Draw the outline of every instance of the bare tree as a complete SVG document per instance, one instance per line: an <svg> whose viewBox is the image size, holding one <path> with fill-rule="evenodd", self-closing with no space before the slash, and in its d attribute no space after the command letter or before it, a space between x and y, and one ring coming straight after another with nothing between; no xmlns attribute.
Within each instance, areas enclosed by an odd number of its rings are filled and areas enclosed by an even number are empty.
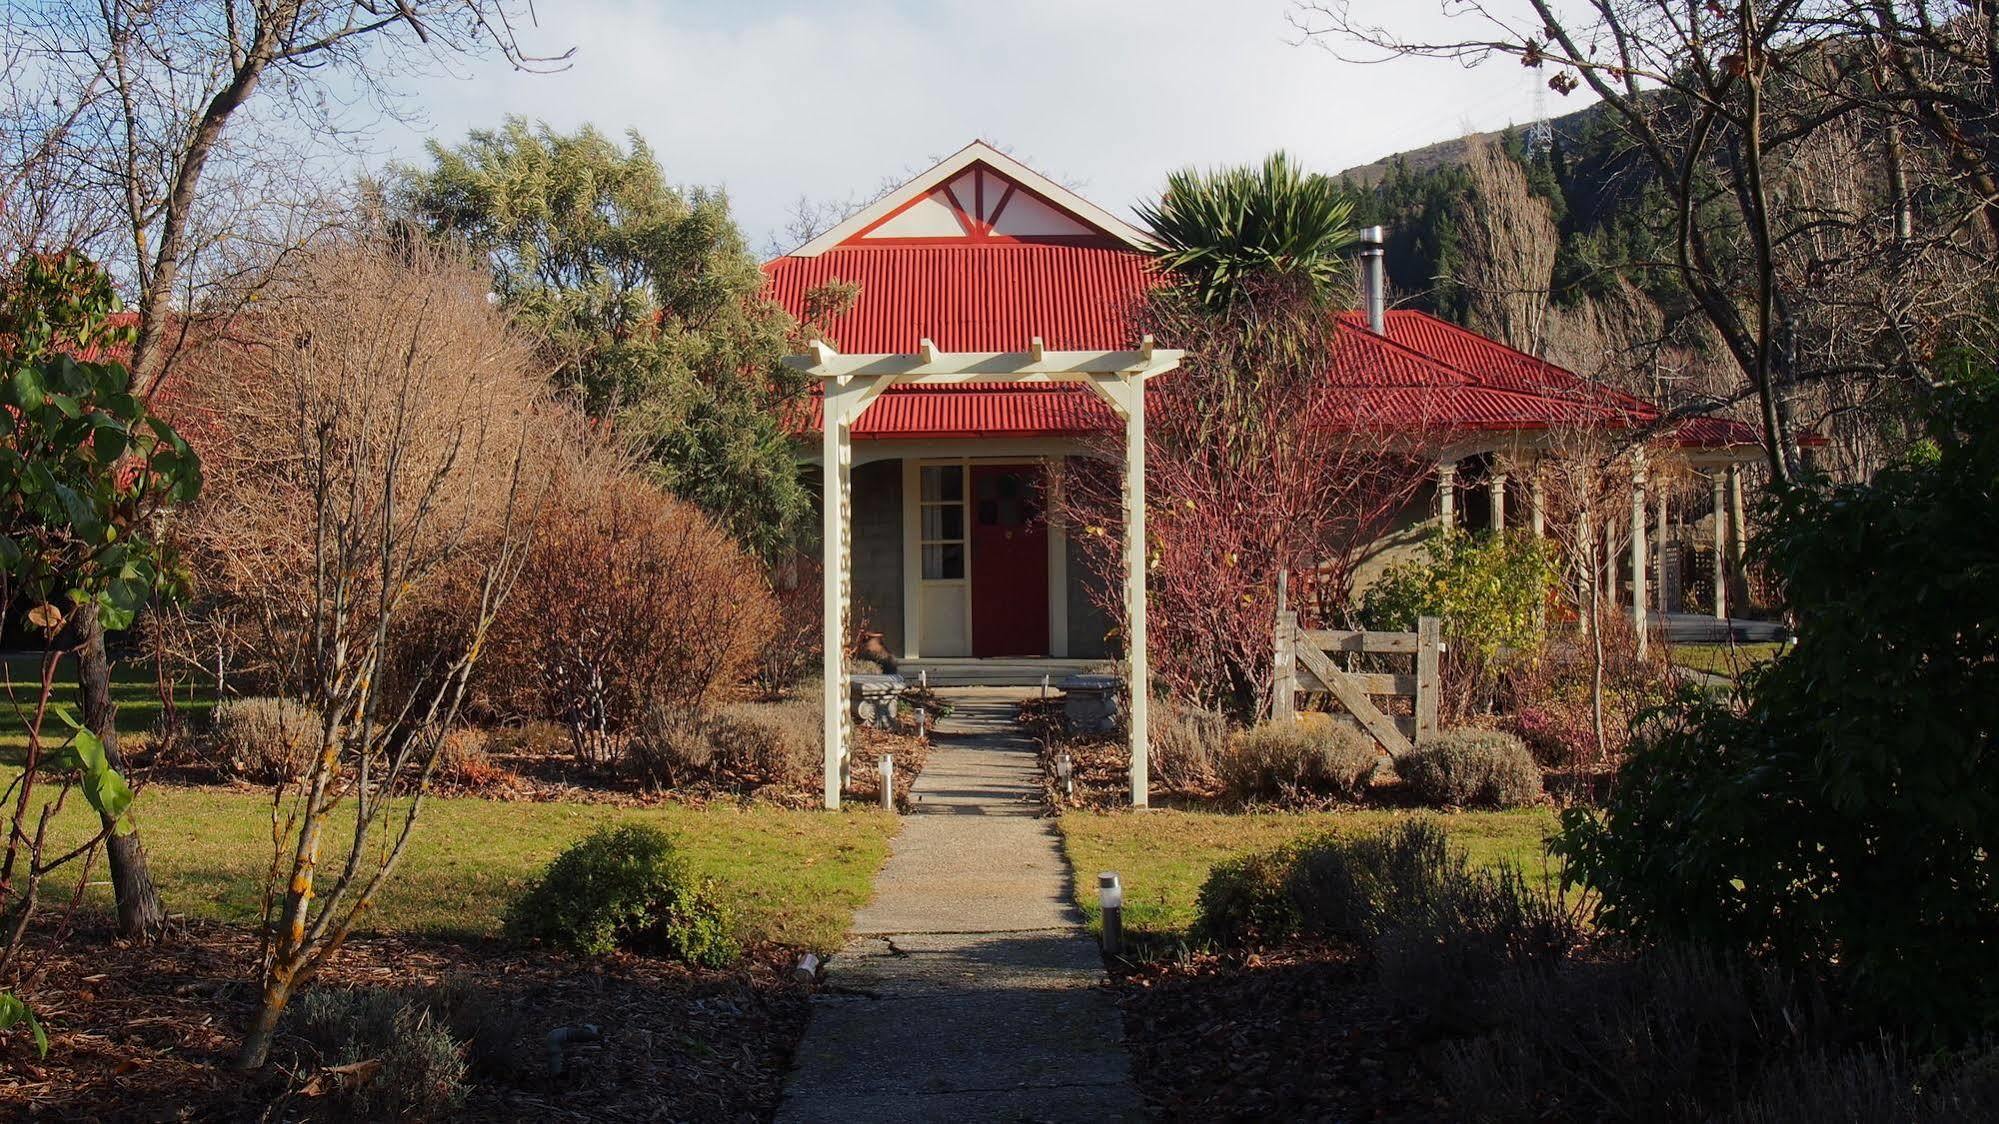
<svg viewBox="0 0 1999 1124"><path fill-rule="evenodd" d="M515 27L533 11L523 0L99 0L95 4L34 3L8 8L9 77L15 104L43 103L52 109L13 118L8 146L29 159L8 183L0 205L30 196L36 204L20 237L56 235L86 244L121 275L135 297L140 320L130 356L134 390L143 400L155 392L209 297L207 282L223 281L222 292L244 292L242 265L281 259L302 216L325 213L299 206L298 153L310 138L339 132L339 90L348 86L381 103L393 97L387 78L461 54L495 50L518 67L561 60L535 58L522 48ZM112 836L108 851L122 933L150 934L165 918L136 833ZM76 663L86 721L116 767L122 767L102 624L86 613ZM246 229L279 232L275 247L241 248ZM204 250L219 259L211 276L191 267Z"/></svg>
<svg viewBox="0 0 1999 1124"><path fill-rule="evenodd" d="M1597 0L1578 9L1544 0L1447 5L1463 35L1417 39L1356 16L1347 0L1300 4L1293 17L1309 38L1356 62L1429 55L1474 64L1500 54L1554 73L1548 83L1561 94L1587 87L1668 201L1669 270L1733 361L1765 431L1771 479L1794 480L1801 460L1794 410L1797 388L1826 379L1897 378L1923 384L1940 380L1946 349L1969 338L1990 350L1989 300L1997 226L1992 225L1993 19L1990 4L1811 1L1685 4L1672 0ZM1869 173L1824 178L1824 157L1842 145L1868 158L1846 163Z"/></svg>
<svg viewBox="0 0 1999 1124"><path fill-rule="evenodd" d="M455 722L490 628L519 574L544 477L530 457L546 387L531 346L485 298L489 279L476 265L418 246L349 240L308 254L277 280L254 339L215 346L189 414L229 433L214 461L210 500L192 529L213 572L264 630L276 686L306 705L317 720L316 751L302 779L281 783L273 807L274 854L261 962L262 1000L240 1056L245 1067L262 1064L286 1002L340 949L394 872L418 822L444 737ZM440 604L459 607L442 620L428 613Z"/></svg>

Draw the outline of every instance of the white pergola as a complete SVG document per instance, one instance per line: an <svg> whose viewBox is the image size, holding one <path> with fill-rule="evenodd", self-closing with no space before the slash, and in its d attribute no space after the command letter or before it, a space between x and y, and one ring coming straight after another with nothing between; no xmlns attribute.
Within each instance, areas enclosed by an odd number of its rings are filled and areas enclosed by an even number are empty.
<svg viewBox="0 0 1999 1124"><path fill-rule="evenodd" d="M824 737L824 805L837 810L850 766L850 683L845 669L846 623L852 596L851 505L852 429L870 405L892 385L1080 383L1093 389L1125 425L1125 453L1123 477L1127 674L1130 691L1130 779L1133 806L1146 806L1148 789L1146 583L1144 385L1148 379L1177 367L1184 352L1155 348L1149 335L1136 350L1051 351L1036 337L1027 350L1014 352L941 352L926 338L916 354L840 354L822 341L812 341L809 354L786 358L786 364L822 380L823 426Z"/></svg>

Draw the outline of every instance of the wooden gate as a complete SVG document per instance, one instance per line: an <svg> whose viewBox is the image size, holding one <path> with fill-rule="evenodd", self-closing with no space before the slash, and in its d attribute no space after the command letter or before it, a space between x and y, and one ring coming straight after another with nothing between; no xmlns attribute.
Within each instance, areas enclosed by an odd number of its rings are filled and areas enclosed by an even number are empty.
<svg viewBox="0 0 1999 1124"><path fill-rule="evenodd" d="M1439 619L1422 617L1415 632L1301 629L1295 613L1287 607L1287 577L1280 574L1278 611L1275 632L1275 673L1272 721L1295 720L1299 691L1327 694L1393 757L1398 758L1438 732L1439 665L1442 647ZM1332 652L1407 657L1408 671L1356 671L1339 667ZM1413 700L1409 715L1390 715L1373 701L1379 697L1406 697Z"/></svg>

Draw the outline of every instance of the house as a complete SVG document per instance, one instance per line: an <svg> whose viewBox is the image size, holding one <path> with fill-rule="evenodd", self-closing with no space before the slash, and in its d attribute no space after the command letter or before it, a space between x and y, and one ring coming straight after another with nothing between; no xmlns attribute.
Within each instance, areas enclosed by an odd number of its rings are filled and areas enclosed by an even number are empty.
<svg viewBox="0 0 1999 1124"><path fill-rule="evenodd" d="M1128 315L1154 282L1141 231L983 142L974 142L803 246L766 264L767 294L801 318L825 285L859 286L852 308L821 321L826 339L793 363L822 380L804 429L816 436L800 455L822 467L828 680L826 802L837 806L846 745L844 648L849 624L878 630L908 668L934 670L940 681L1016 681L1123 656L1132 682L1146 682L1144 569L1136 555L1128 560L1124 594L1129 626L1123 638L1109 638L1076 546L1060 523L1042 518L1040 499L1067 457L1102 456L1122 433L1128 541L1143 541L1145 383L1174 369L1181 355L1132 336ZM1326 376L1372 417L1407 420L1437 459L1436 480L1418 503L1423 519L1459 520L1461 481L1476 472L1484 520L1502 525L1512 507L1540 525L1536 488L1489 470L1495 453L1530 449L1553 429L1585 425L1625 429L1657 424L1657 408L1423 313L1384 308L1377 234L1366 258L1364 309L1342 317ZM1706 423L1692 439L1718 467L1757 456L1754 433L1730 423ZM1145 699L1132 699L1133 801L1145 804ZM1634 502L1634 612L1644 614L1644 502Z"/></svg>

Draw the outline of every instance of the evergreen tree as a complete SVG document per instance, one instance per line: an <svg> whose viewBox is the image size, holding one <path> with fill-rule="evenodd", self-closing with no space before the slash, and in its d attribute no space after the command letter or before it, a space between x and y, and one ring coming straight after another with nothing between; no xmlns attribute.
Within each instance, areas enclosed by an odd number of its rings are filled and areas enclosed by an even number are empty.
<svg viewBox="0 0 1999 1124"><path fill-rule="evenodd" d="M762 275L719 190L673 188L646 143L634 132L623 147L590 127L568 134L512 116L498 130L475 130L455 149L432 142L429 169L399 168L392 195L398 210L433 235L461 237L489 256L497 295L547 338L549 360L561 390L591 416L614 424L642 452L657 482L709 512L750 548L769 558L791 543L806 524L812 502L797 474L781 419L786 404L803 392L802 378L779 362L791 350L796 323L784 310L761 297Z"/></svg>

